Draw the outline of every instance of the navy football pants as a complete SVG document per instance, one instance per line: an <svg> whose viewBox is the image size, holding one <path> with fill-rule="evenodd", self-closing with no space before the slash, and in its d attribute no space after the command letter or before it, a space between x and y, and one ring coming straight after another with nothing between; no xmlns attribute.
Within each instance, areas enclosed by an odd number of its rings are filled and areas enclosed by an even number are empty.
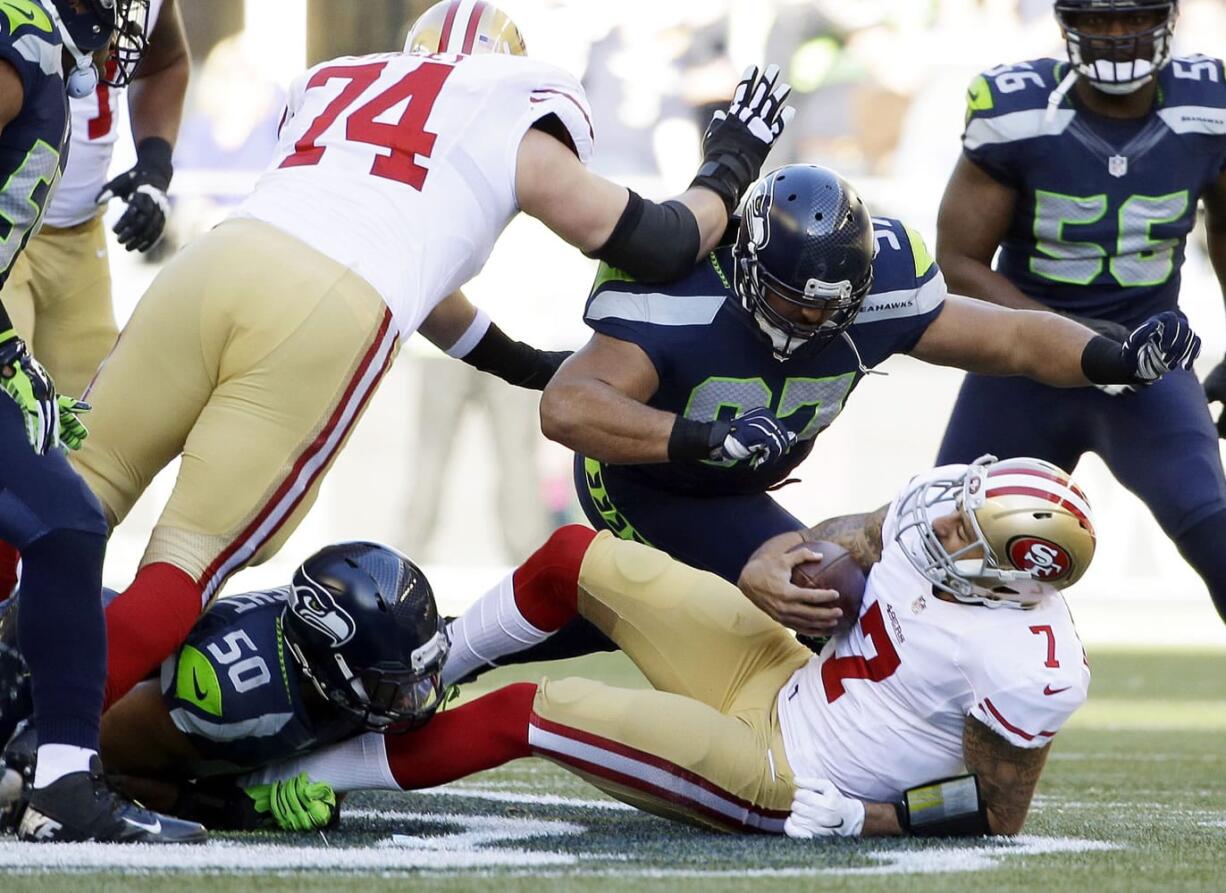
<svg viewBox="0 0 1226 893"><path fill-rule="evenodd" d="M1058 389L1020 378L998 378L969 374L965 378L939 452L938 464L967 463L987 452L1002 458L1029 456L1043 458L1071 472L1084 452L1096 452L1120 482L1146 503L1160 525L1207 584L1221 617L1226 620L1226 487L1217 435L1200 382L1191 372L1178 371L1133 394L1114 397L1092 388Z"/></svg>
<svg viewBox="0 0 1226 893"><path fill-rule="evenodd" d="M27 440L19 407L6 395L0 393L0 538L18 548L22 554L21 608L18 617L18 641L31 673L35 713L40 743L60 743L96 749L106 670L106 641L101 599L101 579L107 529L100 505L57 448L45 456L36 456Z"/></svg>

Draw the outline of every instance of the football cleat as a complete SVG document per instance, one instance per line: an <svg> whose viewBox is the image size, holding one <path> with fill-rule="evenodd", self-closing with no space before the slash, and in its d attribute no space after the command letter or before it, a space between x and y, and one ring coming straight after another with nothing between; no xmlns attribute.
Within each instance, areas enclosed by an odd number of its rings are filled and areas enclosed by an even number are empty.
<svg viewBox="0 0 1226 893"><path fill-rule="evenodd" d="M130 843L202 843L208 839L204 826L150 811L120 796L109 788L103 774L101 760L94 755L88 771L68 773L47 786L33 790L18 827L18 835L21 840L36 842L77 842L88 841Z"/></svg>
<svg viewBox="0 0 1226 893"><path fill-rule="evenodd" d="M527 54L524 40L517 26L505 13L483 0L443 0L428 9L415 23L406 39L404 51L408 53L442 53L464 55L484 53L500 53L523 56Z"/></svg>

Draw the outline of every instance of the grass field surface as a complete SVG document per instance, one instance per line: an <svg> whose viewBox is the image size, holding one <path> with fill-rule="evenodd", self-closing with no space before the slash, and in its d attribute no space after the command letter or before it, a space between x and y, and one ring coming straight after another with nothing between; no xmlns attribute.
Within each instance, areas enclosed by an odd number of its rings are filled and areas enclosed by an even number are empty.
<svg viewBox="0 0 1226 893"><path fill-rule="evenodd" d="M801 842L780 838L720 835L677 825L629 809L547 762L529 759L442 789L412 794L366 794L349 798L339 830L324 835L217 835L208 846L155 848L90 845L26 845L0 840L0 890L9 891L115 891L141 889L232 891L350 890L495 891L501 893L651 889L689 891L793 891L799 889L866 891L1117 891L1226 890L1226 654L1219 652L1092 652L1093 678L1090 700L1058 737L1023 837L1014 840ZM464 691L468 698L510 681L579 674L622 685L646 684L621 655L602 655L559 664L499 670Z"/></svg>

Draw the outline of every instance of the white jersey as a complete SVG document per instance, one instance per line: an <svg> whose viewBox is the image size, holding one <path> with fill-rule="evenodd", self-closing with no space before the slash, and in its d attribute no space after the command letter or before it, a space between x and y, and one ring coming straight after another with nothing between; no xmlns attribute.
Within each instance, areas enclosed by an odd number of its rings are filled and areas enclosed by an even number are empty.
<svg viewBox="0 0 1226 893"><path fill-rule="evenodd" d="M437 303L480 271L503 229L518 210L515 188L516 161L522 137L535 121L553 114L565 128L581 162L588 163L594 146L590 112L582 88L572 76L553 66L522 57L499 54L465 56L392 53L332 60L307 71L291 88L276 157L248 199L233 214L263 220L291 234L366 279L386 301L403 338L413 332Z"/></svg>
<svg viewBox="0 0 1226 893"><path fill-rule="evenodd" d="M962 743L966 717L973 716L1016 747L1044 746L1087 697L1091 672L1064 598L1053 590L1030 610L946 602L934 596L931 585L912 565L897 540L896 501L889 509L883 531L883 555L870 572L857 626L835 637L779 691L778 707L788 760L795 775L828 778L846 795L873 802L897 802L909 787L965 772ZM951 499L947 509L938 504L931 510L935 518L955 508ZM950 466L933 473L948 478ZM919 537L913 528L904 537Z"/></svg>
<svg viewBox="0 0 1226 893"><path fill-rule="evenodd" d="M90 219L104 210L96 202L97 196L109 179L108 175L115 144L118 138L117 127L120 105L126 93L126 88L112 88L100 83L94 92L83 98L69 100L71 123L70 147L66 166L44 218L44 225L62 228L74 226ZM153 32L163 0L151 0L147 29ZM108 65L107 75L114 70Z"/></svg>

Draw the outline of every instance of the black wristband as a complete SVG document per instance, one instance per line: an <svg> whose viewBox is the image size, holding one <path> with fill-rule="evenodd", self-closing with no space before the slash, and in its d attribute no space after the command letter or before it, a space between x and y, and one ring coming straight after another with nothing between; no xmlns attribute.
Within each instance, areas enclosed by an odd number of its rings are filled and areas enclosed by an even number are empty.
<svg viewBox="0 0 1226 893"><path fill-rule="evenodd" d="M708 133L704 140L704 156L703 163L690 185L711 190L723 200L729 216L733 214L746 190L759 176L771 146L755 138L744 123L734 119L724 119L717 134Z"/></svg>
<svg viewBox="0 0 1226 893"><path fill-rule="evenodd" d="M1081 357L1081 368L1087 379L1094 384L1135 384L1134 370L1125 357L1122 345L1118 342L1101 335L1097 335L1086 344Z"/></svg>
<svg viewBox="0 0 1226 893"><path fill-rule="evenodd" d="M897 819L904 833L914 836L943 837L987 836L992 834L987 815L986 804L981 797L976 774L969 774L939 780L911 788L904 792L902 801L894 804Z"/></svg>
<svg viewBox="0 0 1226 893"><path fill-rule="evenodd" d="M164 180L164 185L158 184L164 189L168 187L173 176L173 148L168 141L160 137L149 137L142 140L136 145L136 152L139 165L144 168L161 176Z"/></svg>
<svg viewBox="0 0 1226 893"><path fill-rule="evenodd" d="M544 351L519 341L514 341L491 322L486 332L474 347L460 359L481 371L492 374L515 386L536 390L543 390L562 363L571 355L572 351Z"/></svg>
<svg viewBox="0 0 1226 893"><path fill-rule="evenodd" d="M667 449L669 461L676 462L705 460L711 458L712 454L722 443L731 427L728 422L700 422L678 415L671 430Z"/></svg>

